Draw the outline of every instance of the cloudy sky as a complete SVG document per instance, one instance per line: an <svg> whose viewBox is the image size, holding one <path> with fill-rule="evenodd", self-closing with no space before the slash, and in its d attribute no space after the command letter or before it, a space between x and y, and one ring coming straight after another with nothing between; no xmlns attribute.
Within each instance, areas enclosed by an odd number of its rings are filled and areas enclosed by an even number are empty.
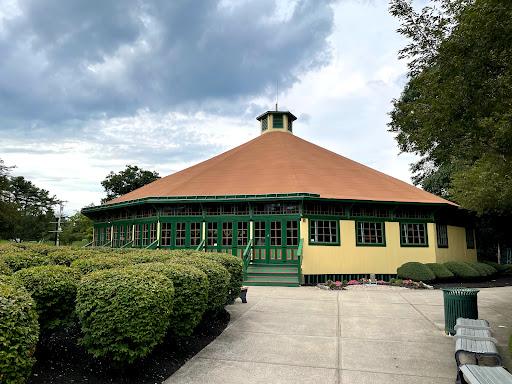
<svg viewBox="0 0 512 384"><path fill-rule="evenodd" d="M215 0L204 1L166 0L113 1L0 0L0 158L8 165L17 165L11 174L23 176L66 202L66 212L71 213L91 203L98 204L105 194L100 183L110 171L118 172L129 164L156 171L165 176L221 153L256 137L260 131L255 117L275 107L277 82L279 86L279 109L292 111L297 117L293 133L304 139L410 183L409 164L416 159L411 155L400 155L392 134L386 131L392 99L398 97L406 81L406 63L397 59L397 51L407 43L396 31L399 23L388 14L388 0Z"/></svg>

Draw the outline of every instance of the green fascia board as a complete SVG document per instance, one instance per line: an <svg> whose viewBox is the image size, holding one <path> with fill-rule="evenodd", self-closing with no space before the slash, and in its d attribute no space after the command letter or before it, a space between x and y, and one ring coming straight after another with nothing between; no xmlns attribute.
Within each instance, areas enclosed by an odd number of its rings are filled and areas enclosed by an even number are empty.
<svg viewBox="0 0 512 384"><path fill-rule="evenodd" d="M249 201L255 201L262 200L267 201L278 200L299 200L309 196L319 198L320 194L306 193L302 193L289 193L281 194L275 193L271 194L249 195L226 195L204 196L172 196L150 197L142 198L116 203L108 204L92 207L82 208L81 213L85 215L89 214L87 213L106 211L116 208L132 206L141 204L162 203L178 203L195 201L193 202L209 202L213 201L226 202Z"/></svg>
<svg viewBox="0 0 512 384"><path fill-rule="evenodd" d="M292 112L286 111L267 111L260 115L261 116L256 117L256 120L261 121L261 119L268 115L279 114L285 114L292 119L292 121L298 120L296 119L298 118L291 113Z"/></svg>
<svg viewBox="0 0 512 384"><path fill-rule="evenodd" d="M142 204L162 203L205 202L220 201L218 202L261 201L272 201L289 200L310 201L329 202L352 203L360 203L382 205L396 204L414 206L429 206L438 208L449 205L445 203L428 203L408 202L386 201L343 199L337 199L321 198L319 194L302 192L296 192L298 193L241 195L189 196L165 196L147 197L116 203L84 208L80 212L85 215L91 213L107 211L117 208L134 206ZM430 222L433 219L423 219ZM358 215L357 219L362 218Z"/></svg>

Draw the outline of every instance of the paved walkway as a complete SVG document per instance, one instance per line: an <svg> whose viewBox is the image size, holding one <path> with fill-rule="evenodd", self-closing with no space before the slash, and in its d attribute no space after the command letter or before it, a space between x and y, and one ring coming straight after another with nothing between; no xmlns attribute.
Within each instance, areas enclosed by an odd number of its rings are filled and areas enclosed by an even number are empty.
<svg viewBox="0 0 512 384"><path fill-rule="evenodd" d="M453 384L456 374L453 339L444 334L444 315L442 292L438 290L326 291L311 287L289 288L249 287L247 305L238 300L227 308L231 315L230 323L224 332L167 380L164 384L189 383L323 383L365 383ZM512 330L512 287L482 289L478 296L480 318L488 319L499 342L499 349L507 367L512 370L512 362L508 355L508 335Z"/></svg>

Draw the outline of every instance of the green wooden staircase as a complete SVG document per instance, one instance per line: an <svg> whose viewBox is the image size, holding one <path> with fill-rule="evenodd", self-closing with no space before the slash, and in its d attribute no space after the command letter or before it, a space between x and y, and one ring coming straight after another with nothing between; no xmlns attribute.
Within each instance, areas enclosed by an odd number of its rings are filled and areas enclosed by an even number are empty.
<svg viewBox="0 0 512 384"><path fill-rule="evenodd" d="M293 264L260 264L250 263L247 268L246 277L244 281L244 285L249 286L274 286L297 287L299 286L298 271L297 265Z"/></svg>

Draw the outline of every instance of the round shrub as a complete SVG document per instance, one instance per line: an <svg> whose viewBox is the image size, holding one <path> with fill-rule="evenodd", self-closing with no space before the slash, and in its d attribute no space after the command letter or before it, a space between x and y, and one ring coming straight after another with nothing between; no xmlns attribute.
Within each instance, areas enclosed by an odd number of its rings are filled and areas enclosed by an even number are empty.
<svg viewBox="0 0 512 384"><path fill-rule="evenodd" d="M121 257L125 258L133 264L149 263L158 262L162 262L166 261L170 259L170 255L168 251L154 250L139 250L130 253L124 254Z"/></svg>
<svg viewBox="0 0 512 384"><path fill-rule="evenodd" d="M453 273L456 278L467 279L479 277L479 272L474 269L470 265L463 262L455 261L445 262L443 265Z"/></svg>
<svg viewBox="0 0 512 384"><path fill-rule="evenodd" d="M493 267L487 264L480 262L479 262L475 264L477 264L482 268L483 268L487 271L487 275L490 276L491 276L497 273L497 270Z"/></svg>
<svg viewBox="0 0 512 384"><path fill-rule="evenodd" d="M442 264L438 263L426 263L425 265L429 267L435 275L436 279L441 281L444 280L452 279L454 276L454 274Z"/></svg>
<svg viewBox="0 0 512 384"><path fill-rule="evenodd" d="M57 266L51 265L47 266L32 267L18 271L13 276L21 282L35 301L40 325L42 331L60 329L74 324L74 315L77 286L81 275L76 270L62 266Z"/></svg>
<svg viewBox="0 0 512 384"><path fill-rule="evenodd" d="M26 290L12 278L3 275L0 280L0 338L1 342L0 363L0 372L2 375L0 382L5 383L24 383L30 373L35 361L33 356L39 335L39 325L37 321L37 314L34 301Z"/></svg>
<svg viewBox="0 0 512 384"><path fill-rule="evenodd" d="M125 258L112 256L97 256L90 258L81 258L71 263L71 268L75 268L77 270L83 275L90 273L94 271L102 270L107 269L124 267L132 265L131 261Z"/></svg>
<svg viewBox="0 0 512 384"><path fill-rule="evenodd" d="M10 252L8 253L0 254L0 262L3 261L14 272L23 269L36 266L45 265L49 265L50 263L49 259L44 255L38 253L24 252Z"/></svg>
<svg viewBox="0 0 512 384"><path fill-rule="evenodd" d="M168 328L172 309L174 290L172 281L160 274L146 270L126 268L118 268L94 272L84 277L78 287L76 309L84 336L78 343L87 347L89 352L95 357L104 356L120 363L131 363L137 359L145 356L152 351L155 346L162 341Z"/></svg>
<svg viewBox="0 0 512 384"><path fill-rule="evenodd" d="M228 293L227 302L230 303L240 296L241 286L242 288L244 277L244 266L243 261L239 258L235 256L227 254L221 253L211 253L201 252L201 256L218 262L228 270L230 277L228 288Z"/></svg>
<svg viewBox="0 0 512 384"><path fill-rule="evenodd" d="M417 262L408 262L400 266L397 270L397 274L398 278L406 280L412 280L418 282L420 281L427 282L431 281L435 279L435 275L429 267L424 264Z"/></svg>
<svg viewBox="0 0 512 384"><path fill-rule="evenodd" d="M464 262L468 265L477 271L479 275L479 277L485 277L489 275L489 271L477 263Z"/></svg>
<svg viewBox="0 0 512 384"><path fill-rule="evenodd" d="M489 261L483 261L483 263L491 266L496 269L499 273L501 273L506 271L507 267L504 265Z"/></svg>
<svg viewBox="0 0 512 384"><path fill-rule="evenodd" d="M163 275L169 278L173 282L175 291L173 307L173 311L170 317L169 333L176 337L186 336L190 336L196 326L200 321L207 307L208 293L208 279L205 273L195 267L188 265L165 263L156 262L158 263L139 264L133 267L152 271Z"/></svg>
<svg viewBox="0 0 512 384"><path fill-rule="evenodd" d="M95 253L86 250L76 249L60 249L56 251L49 252L47 256L51 264L60 265L69 267L72 262L81 258L90 258L94 257Z"/></svg>
<svg viewBox="0 0 512 384"><path fill-rule="evenodd" d="M229 281L230 278L229 273L220 263L199 257L188 256L186 257L177 257L170 260L169 263L174 263L194 266L202 271L207 275L209 284L208 289L208 298L207 311L214 315L225 307Z"/></svg>

